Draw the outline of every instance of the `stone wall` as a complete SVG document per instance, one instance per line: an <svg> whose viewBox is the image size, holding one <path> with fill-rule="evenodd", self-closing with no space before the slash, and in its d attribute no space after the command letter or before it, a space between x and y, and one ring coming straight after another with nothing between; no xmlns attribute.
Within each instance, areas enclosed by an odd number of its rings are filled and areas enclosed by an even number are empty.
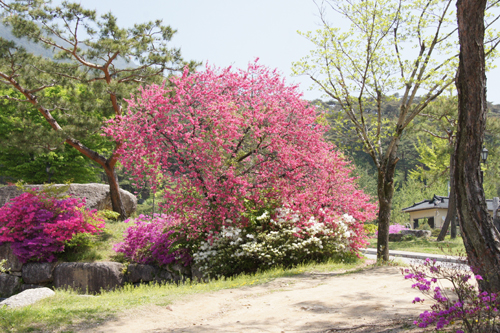
<svg viewBox="0 0 500 333"><path fill-rule="evenodd" d="M94 294L104 290L111 290L122 286L127 283L175 283L187 278L199 278L196 270L191 271L191 267L186 267L178 265L173 265L168 268L161 268L149 265L133 264L124 264L116 262L95 262L91 263L77 262L47 263L20 263L10 249L10 244L4 243L0 248L0 260L7 259L8 273L0 274L0 298L4 298L28 289L43 287L50 287L64 289L70 288L76 290L80 293L87 293Z"/></svg>

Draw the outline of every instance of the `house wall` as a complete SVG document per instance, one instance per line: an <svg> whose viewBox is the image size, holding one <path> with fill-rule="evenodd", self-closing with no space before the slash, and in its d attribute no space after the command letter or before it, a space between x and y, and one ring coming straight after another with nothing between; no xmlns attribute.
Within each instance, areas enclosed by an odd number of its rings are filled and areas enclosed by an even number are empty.
<svg viewBox="0 0 500 333"><path fill-rule="evenodd" d="M435 228L441 228L443 224L446 217L447 211L447 209L438 208L438 209L434 208L433 209L414 211L409 213L410 217L410 223L413 227L413 223L414 219L420 219L433 217L434 219Z"/></svg>
<svg viewBox="0 0 500 333"><path fill-rule="evenodd" d="M435 228L441 228L444 223L447 213L447 209L439 208L438 209L434 208L433 209L421 210L417 211L409 212L410 218L410 223L413 228L413 223L414 219L420 219L433 217L434 218ZM489 211L490 215L493 216L493 211Z"/></svg>

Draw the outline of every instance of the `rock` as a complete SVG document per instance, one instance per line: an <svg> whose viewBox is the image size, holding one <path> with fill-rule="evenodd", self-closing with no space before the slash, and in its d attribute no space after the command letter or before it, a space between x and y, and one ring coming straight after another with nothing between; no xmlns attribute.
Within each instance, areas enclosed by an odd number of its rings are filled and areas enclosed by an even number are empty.
<svg viewBox="0 0 500 333"><path fill-rule="evenodd" d="M199 265L192 264L191 267L191 277L193 281L202 282L206 282L207 280L207 279L203 277L203 275L198 266Z"/></svg>
<svg viewBox="0 0 500 333"><path fill-rule="evenodd" d="M402 230L400 233L403 235L410 235L418 238L423 237L430 237L432 233L428 230L414 230L408 229L410 230Z"/></svg>
<svg viewBox="0 0 500 333"><path fill-rule="evenodd" d="M179 281L180 279L180 277L171 273L171 272L165 269L158 269L155 277L155 281L158 283L175 282Z"/></svg>
<svg viewBox="0 0 500 333"><path fill-rule="evenodd" d="M56 266L54 270L54 288L72 288L80 292L97 293L102 290L111 290L122 285L124 281L123 273L123 266L121 263L113 262L81 263L62 263Z"/></svg>
<svg viewBox="0 0 500 333"><path fill-rule="evenodd" d="M0 274L0 297L9 297L14 294L19 290L21 283L21 279L18 277L8 274L4 273Z"/></svg>
<svg viewBox="0 0 500 333"><path fill-rule="evenodd" d="M26 263L22 268L22 276L24 283L29 284L40 284L51 283L53 280L53 273L56 263Z"/></svg>
<svg viewBox="0 0 500 333"><path fill-rule="evenodd" d="M127 282L135 283L140 282L149 282L155 280L156 275L158 270L154 266L141 264L129 264L127 268L127 272L125 278Z"/></svg>
<svg viewBox="0 0 500 333"><path fill-rule="evenodd" d="M189 266L185 266L181 264L176 264L170 265L169 266L167 269L174 274L177 275L186 277L187 276L191 276L191 270Z"/></svg>
<svg viewBox="0 0 500 333"><path fill-rule="evenodd" d="M12 251L10 244L11 243L1 243L0 246L0 261L4 259L8 261L4 264L4 268L10 270L10 272L20 272L22 269L23 264L21 263L17 257Z"/></svg>
<svg viewBox="0 0 500 333"><path fill-rule="evenodd" d="M400 242L402 240L403 236L403 234L399 233L395 234L389 234L389 241L398 242Z"/></svg>
<svg viewBox="0 0 500 333"><path fill-rule="evenodd" d="M111 198L109 191L109 185L106 184L91 183L87 184L71 184L67 192L65 192L79 198L86 198L86 207L89 209L106 210L104 209L112 210ZM137 198L131 193L120 188L120 193L127 216L129 216L137 209ZM4 205L8 200L19 196L22 192L15 186L5 186L0 188L0 207ZM28 188L40 187L42 185L27 185ZM55 187L66 186L62 184L56 184Z"/></svg>
<svg viewBox="0 0 500 333"><path fill-rule="evenodd" d="M44 288L39 288L26 290L5 300L0 303L0 308L4 305L11 308L20 307L26 306L34 303L42 299L55 295L54 291L48 288L42 287Z"/></svg>

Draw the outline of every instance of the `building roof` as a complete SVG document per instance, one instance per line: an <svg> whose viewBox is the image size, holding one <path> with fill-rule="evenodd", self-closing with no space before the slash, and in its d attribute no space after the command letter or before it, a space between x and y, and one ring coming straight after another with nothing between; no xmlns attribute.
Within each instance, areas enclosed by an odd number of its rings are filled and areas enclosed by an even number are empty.
<svg viewBox="0 0 500 333"><path fill-rule="evenodd" d="M420 202L416 203L409 207L402 209L402 211L407 213L415 211L427 210L434 209L448 209L449 199L448 197L434 195L432 199L428 200L424 200ZM493 210L493 199L486 199L488 210L491 211Z"/></svg>

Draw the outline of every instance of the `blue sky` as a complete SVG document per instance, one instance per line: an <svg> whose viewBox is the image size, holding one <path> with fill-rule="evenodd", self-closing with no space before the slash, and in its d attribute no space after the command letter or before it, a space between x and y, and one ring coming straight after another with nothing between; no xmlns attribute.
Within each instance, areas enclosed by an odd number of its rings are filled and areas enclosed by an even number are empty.
<svg viewBox="0 0 500 333"><path fill-rule="evenodd" d="M95 9L101 14L111 11L118 19L120 26L129 26L135 23L159 19L178 31L171 44L181 48L184 59L200 61L223 67L231 65L238 67L245 67L258 56L262 64L272 68L277 68L286 76L289 83L298 83L306 99L320 98L322 94L318 88L307 90L312 85L308 77L291 77L291 64L309 53L312 44L297 33L297 30L304 31L317 30L319 26L318 10L313 0L141 0L80 0L81 4L87 9ZM500 87L500 68L488 73L488 100L500 104L500 94L496 94ZM340 25L344 22L341 17L330 16L330 21Z"/></svg>

